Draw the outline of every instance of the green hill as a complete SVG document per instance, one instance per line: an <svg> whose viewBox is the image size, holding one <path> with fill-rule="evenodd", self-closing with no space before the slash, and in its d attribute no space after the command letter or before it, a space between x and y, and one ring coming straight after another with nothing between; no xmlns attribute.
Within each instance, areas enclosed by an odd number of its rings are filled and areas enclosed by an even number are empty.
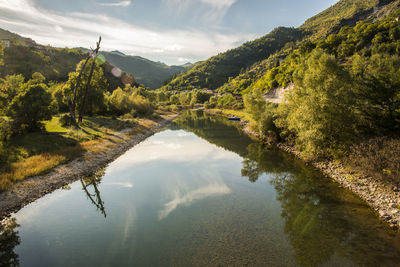
<svg viewBox="0 0 400 267"><path fill-rule="evenodd" d="M157 62L152 61L138 56L129 56L117 51L112 52L101 52L108 62L124 71L133 75L138 82L152 89L156 89L160 87L165 81L169 79L174 75L184 71L189 68L185 66L169 66L163 63Z"/></svg>
<svg viewBox="0 0 400 267"><path fill-rule="evenodd" d="M4 62L3 66L0 66L0 77L4 77L11 74L21 74L26 78L30 77L35 72L40 72L49 80L61 82L68 80L68 73L74 71L77 63L87 56L88 49L82 48L56 48L49 46L45 46L38 44L33 40L5 30L0 29L0 40L7 41L11 43L10 47L5 47L2 58ZM159 62L154 62L144 58L136 56L129 56L117 51L112 52L103 52L101 53L108 62L102 67L112 87L111 91L117 86L123 86L122 82L112 76L111 72L110 64L117 67L126 72L133 75L136 81L144 85L153 89L158 88L168 79L177 74L190 68L192 66L187 64L183 66L168 66Z"/></svg>
<svg viewBox="0 0 400 267"><path fill-rule="evenodd" d="M261 79L267 80L265 75L278 75L277 80L284 80L283 74L275 73L269 71L274 68L294 50L302 45L306 46L308 40L316 40L324 38L330 34L338 33L343 26L355 26L357 22L362 21L370 22L383 19L390 15L395 16L394 12L400 11L400 0L342 0L326 10L315 16L309 19L299 28L308 33L307 38L295 46L287 45L284 48L268 58L255 64L245 72L242 73L219 88L218 91L225 93L233 93L238 94L253 86ZM284 85L284 81L279 83ZM263 86L268 87L265 83ZM305 46L303 49L307 49Z"/></svg>
<svg viewBox="0 0 400 267"><path fill-rule="evenodd" d="M215 89L222 85L230 79L235 77L256 62L266 58L272 54L278 51L288 43L295 42L304 37L303 31L294 28L278 27L269 34L258 39L244 44L239 47L220 54L202 62L198 63L189 71L178 76L162 88L168 90L172 89L179 90L183 90L195 88L204 88Z"/></svg>

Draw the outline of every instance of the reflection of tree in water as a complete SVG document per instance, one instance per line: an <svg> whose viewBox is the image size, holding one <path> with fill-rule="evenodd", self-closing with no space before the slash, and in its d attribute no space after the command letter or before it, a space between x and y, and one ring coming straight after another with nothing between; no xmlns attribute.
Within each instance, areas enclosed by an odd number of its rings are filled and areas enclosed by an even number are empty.
<svg viewBox="0 0 400 267"><path fill-rule="evenodd" d="M176 124L169 127L172 129L185 129L191 131L199 137L204 139L211 143L230 151L232 151L242 156L246 154L246 147L253 142L250 138L241 131L239 125L235 122L230 121L226 118L208 114L199 110L197 111L187 111L182 115L178 117L175 121Z"/></svg>
<svg viewBox="0 0 400 267"><path fill-rule="evenodd" d="M100 192L97 186L101 183L101 179L104 174L104 170L101 170L103 171L97 173L93 176L85 178L81 178L80 180L82 185L82 188L90 200L102 214L106 217L105 206L104 208L104 203L101 198ZM90 191L90 187L92 187L94 192L92 194Z"/></svg>
<svg viewBox="0 0 400 267"><path fill-rule="evenodd" d="M16 222L15 217L10 219L6 219L0 222L0 266L19 266L19 262L18 255L14 251L15 247L20 244L20 239L18 233L15 229L19 226Z"/></svg>
<svg viewBox="0 0 400 267"><path fill-rule="evenodd" d="M264 149L260 144L253 144L248 147L248 154L243 163L242 175L247 176L251 182L255 182L262 173L274 173L275 175L271 182L277 193L277 200L281 202L282 210L281 216L285 219L285 231L295 251L296 259L300 265L309 266L319 266L329 262L332 257L348 260L357 265L370 266L396 266L400 261L400 237L378 219L362 200L346 190L342 189L319 173L307 167L303 163L284 153Z"/></svg>

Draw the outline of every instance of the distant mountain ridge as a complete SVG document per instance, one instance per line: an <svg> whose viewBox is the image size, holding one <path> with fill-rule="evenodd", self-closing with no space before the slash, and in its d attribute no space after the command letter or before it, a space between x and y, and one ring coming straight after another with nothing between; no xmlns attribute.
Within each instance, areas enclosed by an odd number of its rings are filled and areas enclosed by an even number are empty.
<svg viewBox="0 0 400 267"><path fill-rule="evenodd" d="M170 78L174 75L182 72L187 70L192 65L186 66L169 66L163 63L159 62L155 62L145 58L138 56L130 56L118 51L104 52L104 51L100 53L105 57L105 59L113 65L128 73L132 74L138 82L152 89L156 89L161 87L162 83Z"/></svg>
<svg viewBox="0 0 400 267"><path fill-rule="evenodd" d="M26 77L30 77L33 72L41 72L49 80L60 81L64 81L68 79L68 73L74 71L77 63L85 57L85 53L89 51L87 48L55 48L38 44L32 39L23 37L19 35L0 28L0 41L8 41L13 44L10 48L5 48L4 61L8 68L0 66L0 76L5 76L11 74L22 74ZM169 66L163 63L149 60L139 56L132 56L126 55L119 51L115 50L110 52L101 52L108 63L119 68L123 71L132 75L136 81L152 89L160 88L162 84L173 76L190 68L193 64L189 63L181 66ZM110 75L109 79L113 79Z"/></svg>

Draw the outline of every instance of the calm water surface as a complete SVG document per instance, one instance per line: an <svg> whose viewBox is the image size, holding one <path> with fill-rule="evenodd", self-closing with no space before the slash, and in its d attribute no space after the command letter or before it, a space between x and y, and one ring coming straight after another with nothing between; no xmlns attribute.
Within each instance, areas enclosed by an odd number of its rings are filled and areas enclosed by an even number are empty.
<svg viewBox="0 0 400 267"><path fill-rule="evenodd" d="M13 216L9 226L0 237L0 264L7 266L14 262L24 266L196 266L213 265L286 266L398 266L400 262L400 237L385 224L379 221L375 214L357 197L326 179L321 174L285 153L264 147L254 142L240 132L234 123L198 112L189 112L182 116L168 129L155 135L127 152L94 177L83 179L44 197L24 208Z"/></svg>

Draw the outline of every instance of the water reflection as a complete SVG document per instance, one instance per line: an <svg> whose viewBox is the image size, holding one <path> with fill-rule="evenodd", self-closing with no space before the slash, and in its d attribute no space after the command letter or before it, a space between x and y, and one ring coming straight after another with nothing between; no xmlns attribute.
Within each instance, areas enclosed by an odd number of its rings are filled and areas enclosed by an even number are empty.
<svg viewBox="0 0 400 267"><path fill-rule="evenodd" d="M159 218L160 220L165 218L179 206L189 206L192 202L204 199L212 196L225 195L231 193L231 189L226 185L222 183L215 183L214 183L192 190L183 194L178 189L173 192L173 199L165 204L163 209L159 213Z"/></svg>
<svg viewBox="0 0 400 267"><path fill-rule="evenodd" d="M254 184L262 175L269 174L270 182L274 187L277 193L277 199L281 204L282 209L281 216L285 221L285 231L294 250L297 263L303 266L321 266L327 264L374 266L397 266L400 261L400 235L389 228L385 223L381 222L371 209L359 198L350 192L339 187L331 181L288 154L258 143L248 143L245 137L238 145L232 138L224 140L217 129L228 128L229 135L241 136L236 131L236 126L224 119L210 116L199 112L192 112L180 118L178 125L195 133L202 138L223 148L240 154L243 158L241 174Z"/></svg>
<svg viewBox="0 0 400 267"><path fill-rule="evenodd" d="M20 239L18 235L18 231L15 230L19 226L17 223L15 217L10 219L6 219L0 222L0 266L19 266L19 262L18 255L14 251L15 247L20 244Z"/></svg>
<svg viewBox="0 0 400 267"><path fill-rule="evenodd" d="M100 192L97 186L101 183L101 179L104 174L104 170L102 170L94 175L94 176L83 178L80 179L81 185L82 185L82 189L86 194L88 198L93 204L103 215L106 219L106 213L104 205L104 201L102 200ZM122 186L130 188L133 185L129 184L123 184ZM93 193L90 192L91 188L93 189Z"/></svg>
<svg viewBox="0 0 400 267"><path fill-rule="evenodd" d="M342 189L302 162L283 152L255 143L239 131L237 125L225 119L190 111L179 119L172 129L157 134L132 149L109 165L104 173L72 183L68 190L58 190L27 206L15 215L21 225L16 233L16 221L1 237L1 260L6 257L5 266L11 265L19 260L22 266L255 266L396 266L400 261L400 238L376 217L372 211L363 202L348 191ZM106 214L105 203L107 203L107 220L101 217Z"/></svg>
<svg viewBox="0 0 400 267"><path fill-rule="evenodd" d="M248 177L249 181L256 182L263 173L275 174L270 181L277 193L277 199L281 204L282 210L281 215L285 222L285 230L295 251L296 262L303 266L320 266L339 259L342 265L344 259L349 259L349 265L355 264L365 266L395 266L400 260L400 240L394 231L390 230L386 224L379 221L377 217L366 205L363 201L348 191L338 187L329 180L310 168L306 168L302 162L284 153L266 149L260 144L252 144L247 148L248 154L243 162L242 175Z"/></svg>

